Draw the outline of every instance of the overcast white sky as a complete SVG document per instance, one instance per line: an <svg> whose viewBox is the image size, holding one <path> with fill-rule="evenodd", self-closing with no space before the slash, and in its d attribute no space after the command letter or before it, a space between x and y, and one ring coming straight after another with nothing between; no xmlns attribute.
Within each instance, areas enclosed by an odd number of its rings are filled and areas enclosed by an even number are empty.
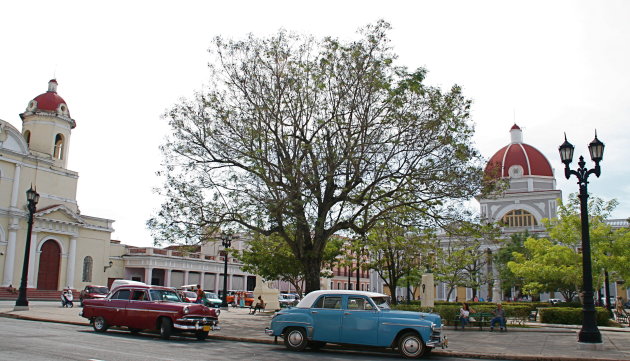
<svg viewBox="0 0 630 361"><path fill-rule="evenodd" d="M575 178L565 180L557 151L565 131L576 148L576 159L581 153L588 158L587 144L594 138L594 128L606 146L601 179L591 177L590 193L606 199L617 198L621 203L613 217L630 217L630 169L628 165L630 101L630 1L333 1L106 1L13 1L0 4L0 118L21 129L20 114L32 98L46 91L48 80L55 76L59 83L58 93L65 99L78 126L73 130L68 167L80 173L77 197L82 214L115 219L113 238L131 245L152 245L152 239L144 223L161 204L151 189L161 185L155 174L162 158L158 148L169 130L160 114L183 97L189 97L207 81L208 47L213 36L240 38L251 32L262 37L281 29L353 40L357 28L382 18L392 23L391 38L401 64L414 68L424 65L429 71L427 83L447 88L456 83L463 87L465 95L474 100L473 117L476 127L475 143L487 159L509 142L509 129L515 121L523 129L524 141L543 151L555 169L557 182L565 197L578 189Z"/></svg>

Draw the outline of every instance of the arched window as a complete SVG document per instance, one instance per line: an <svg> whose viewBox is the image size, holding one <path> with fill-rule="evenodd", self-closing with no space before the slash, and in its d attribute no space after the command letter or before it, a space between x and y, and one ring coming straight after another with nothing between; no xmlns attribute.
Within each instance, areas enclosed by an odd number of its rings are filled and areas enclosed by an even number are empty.
<svg viewBox="0 0 630 361"><path fill-rule="evenodd" d="M92 282L92 274L93 262L92 257L88 256L87 255L84 259L83 264L83 274L82 281L85 282Z"/></svg>
<svg viewBox="0 0 630 361"><path fill-rule="evenodd" d="M502 219L502 223L507 227L525 227L536 226L537 224L536 218L530 213L522 209L513 210L505 214Z"/></svg>
<svg viewBox="0 0 630 361"><path fill-rule="evenodd" d="M63 135L61 134L57 134L55 138L55 142L53 156L54 159L59 159L59 160L63 159L63 154L64 142Z"/></svg>
<svg viewBox="0 0 630 361"><path fill-rule="evenodd" d="M26 130L24 133L24 137L26 141L28 146L30 146L30 140L31 134L29 130Z"/></svg>

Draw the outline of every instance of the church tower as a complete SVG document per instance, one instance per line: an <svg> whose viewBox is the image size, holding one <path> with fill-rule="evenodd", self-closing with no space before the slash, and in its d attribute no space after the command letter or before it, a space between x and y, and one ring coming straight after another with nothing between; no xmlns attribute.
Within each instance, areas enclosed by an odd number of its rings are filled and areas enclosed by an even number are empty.
<svg viewBox="0 0 630 361"><path fill-rule="evenodd" d="M57 94L57 90L58 82L53 79L48 82L48 91L39 95L29 102L26 111L20 115L23 122L22 132L30 150L36 156L52 159L55 166L66 169L69 151L71 131L76 126L76 122L70 116L68 107L64 99Z"/></svg>
<svg viewBox="0 0 630 361"><path fill-rule="evenodd" d="M556 183L552 167L546 157L537 149L530 145L523 143L522 129L515 123L510 130L511 139L510 143L495 153L490 159L485 169L486 177L506 179L509 183L509 187L500 197L489 199L478 198L481 207L480 212L482 219L491 222L499 222L503 227L504 232L508 233L521 232L526 230L530 232L544 232L544 227L540 221L544 218L556 218L557 199L561 199L562 195L560 190L556 189Z"/></svg>

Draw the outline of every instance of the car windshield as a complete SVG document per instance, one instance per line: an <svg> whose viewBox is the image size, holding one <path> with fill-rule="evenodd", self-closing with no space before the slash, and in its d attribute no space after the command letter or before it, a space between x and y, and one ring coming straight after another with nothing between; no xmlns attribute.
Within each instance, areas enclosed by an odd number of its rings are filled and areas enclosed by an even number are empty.
<svg viewBox="0 0 630 361"><path fill-rule="evenodd" d="M191 298L195 298L197 297L195 293L195 292L186 291L182 293L186 296L184 297Z"/></svg>
<svg viewBox="0 0 630 361"><path fill-rule="evenodd" d="M255 295L251 292L247 292L245 296L247 298L253 298L254 296Z"/></svg>
<svg viewBox="0 0 630 361"><path fill-rule="evenodd" d="M108 288L106 287L89 287L88 290L89 293L106 294L109 292Z"/></svg>
<svg viewBox="0 0 630 361"><path fill-rule="evenodd" d="M168 290L158 290L152 289L154 290L150 290L151 298L152 300L157 301L168 301L181 302L181 300L179 296L178 296L176 292Z"/></svg>
<svg viewBox="0 0 630 361"><path fill-rule="evenodd" d="M389 302L389 297L371 297L371 298L375 304L376 304L379 309L390 309Z"/></svg>
<svg viewBox="0 0 630 361"><path fill-rule="evenodd" d="M219 298L216 293L206 292L205 293L205 297L209 299L217 299Z"/></svg>

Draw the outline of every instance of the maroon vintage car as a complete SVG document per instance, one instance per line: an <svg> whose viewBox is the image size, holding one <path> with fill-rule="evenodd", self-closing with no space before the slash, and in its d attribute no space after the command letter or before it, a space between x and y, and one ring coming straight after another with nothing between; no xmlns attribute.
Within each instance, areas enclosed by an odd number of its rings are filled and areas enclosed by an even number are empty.
<svg viewBox="0 0 630 361"><path fill-rule="evenodd" d="M143 330L158 330L162 339L168 339L173 333L186 332L194 334L198 340L205 340L210 330L219 330L218 322L219 310L213 309L200 304L183 303L177 294L173 289L158 286L138 285L119 286L103 299L90 299L84 300L84 306L81 316L87 318L97 332L104 332L111 326L125 326L133 333L137 333Z"/></svg>
<svg viewBox="0 0 630 361"><path fill-rule="evenodd" d="M80 303L82 307L83 301L88 299L101 298L105 298L110 290L106 286L92 285L87 285L80 293Z"/></svg>

